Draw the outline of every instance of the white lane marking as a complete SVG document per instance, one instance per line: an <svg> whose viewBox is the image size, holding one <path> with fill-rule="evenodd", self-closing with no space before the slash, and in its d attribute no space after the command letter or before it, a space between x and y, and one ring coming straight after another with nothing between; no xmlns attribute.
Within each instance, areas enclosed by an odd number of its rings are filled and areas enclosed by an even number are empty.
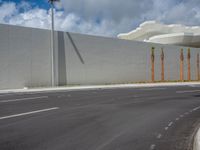
<svg viewBox="0 0 200 150"><path fill-rule="evenodd" d="M173 123L174 122L171 122L167 125L170 127Z"/></svg>
<svg viewBox="0 0 200 150"><path fill-rule="evenodd" d="M165 130L168 130L168 127L165 127Z"/></svg>
<svg viewBox="0 0 200 150"><path fill-rule="evenodd" d="M65 97L65 95L59 95L56 97L60 98Z"/></svg>
<svg viewBox="0 0 200 150"><path fill-rule="evenodd" d="M153 144L150 146L150 150L154 150L156 146L157 145Z"/></svg>
<svg viewBox="0 0 200 150"><path fill-rule="evenodd" d="M185 116L184 115L180 115L181 118Z"/></svg>
<svg viewBox="0 0 200 150"><path fill-rule="evenodd" d="M26 98L16 99L4 100L0 101L0 103L14 102L19 101L31 100L36 99L48 98L48 96L42 96L40 97L32 97Z"/></svg>
<svg viewBox="0 0 200 150"><path fill-rule="evenodd" d="M200 106L193 109L193 111L195 111L199 109L200 109Z"/></svg>
<svg viewBox="0 0 200 150"><path fill-rule="evenodd" d="M29 112L17 114L7 116L1 117L0 116L0 120L12 118L17 117L28 115L37 113L49 111L59 109L59 107L55 107L51 108L39 110Z"/></svg>
<svg viewBox="0 0 200 150"><path fill-rule="evenodd" d="M176 118L176 121L180 120L178 119L180 118Z"/></svg>
<svg viewBox="0 0 200 150"><path fill-rule="evenodd" d="M162 136L163 135L159 133L157 136L157 137L159 140Z"/></svg>
<svg viewBox="0 0 200 150"><path fill-rule="evenodd" d="M183 114L187 115L190 113L186 112Z"/></svg>
<svg viewBox="0 0 200 150"><path fill-rule="evenodd" d="M181 93L189 93L200 92L200 90L188 90L186 91L177 91L175 92L180 94Z"/></svg>
<svg viewBox="0 0 200 150"><path fill-rule="evenodd" d="M18 95L16 94L1 94L0 97L9 96Z"/></svg>

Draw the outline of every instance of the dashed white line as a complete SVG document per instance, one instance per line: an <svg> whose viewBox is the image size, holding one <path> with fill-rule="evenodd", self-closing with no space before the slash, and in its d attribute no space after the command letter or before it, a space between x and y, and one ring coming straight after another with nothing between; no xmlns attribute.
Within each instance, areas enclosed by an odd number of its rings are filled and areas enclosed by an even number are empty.
<svg viewBox="0 0 200 150"><path fill-rule="evenodd" d="M165 127L165 130L168 130L169 127Z"/></svg>
<svg viewBox="0 0 200 150"><path fill-rule="evenodd" d="M0 97L8 96L12 96L17 94L1 94Z"/></svg>
<svg viewBox="0 0 200 150"><path fill-rule="evenodd" d="M42 96L38 97L33 97L25 98L15 99L5 100L1 100L0 103L14 102L19 101L24 101L28 100L41 99L48 98L48 96Z"/></svg>
<svg viewBox="0 0 200 150"><path fill-rule="evenodd" d="M193 111L195 111L199 109L200 107L200 106L193 109Z"/></svg>
<svg viewBox="0 0 200 150"><path fill-rule="evenodd" d="M65 97L65 95L59 95L56 97L60 98Z"/></svg>
<svg viewBox="0 0 200 150"><path fill-rule="evenodd" d="M59 107L52 107L54 108L50 108L39 110L29 112L17 114L7 116L1 117L0 116L0 120L12 118L17 117L28 115L37 113L49 111L59 109Z"/></svg>
<svg viewBox="0 0 200 150"><path fill-rule="evenodd" d="M156 146L157 145L153 144L150 146L150 150L154 150Z"/></svg>
<svg viewBox="0 0 200 150"><path fill-rule="evenodd" d="M159 133L157 136L157 139L160 139L162 136L163 135Z"/></svg>
<svg viewBox="0 0 200 150"><path fill-rule="evenodd" d="M181 118L185 116L184 115L180 115Z"/></svg>
<svg viewBox="0 0 200 150"><path fill-rule="evenodd" d="M183 114L187 115L190 113L186 112Z"/></svg>
<svg viewBox="0 0 200 150"><path fill-rule="evenodd" d="M171 122L167 125L170 127L173 123L174 122Z"/></svg>
<svg viewBox="0 0 200 150"><path fill-rule="evenodd" d="M178 119L180 118L176 118L176 121L180 120Z"/></svg>

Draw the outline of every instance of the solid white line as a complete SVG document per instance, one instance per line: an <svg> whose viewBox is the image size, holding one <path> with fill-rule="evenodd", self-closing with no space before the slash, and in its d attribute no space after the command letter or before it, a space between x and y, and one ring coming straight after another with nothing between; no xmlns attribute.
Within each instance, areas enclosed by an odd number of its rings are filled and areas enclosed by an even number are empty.
<svg viewBox="0 0 200 150"><path fill-rule="evenodd" d="M0 120L12 118L17 117L28 115L37 113L49 111L59 109L59 107L54 107L52 108L51 108L39 110L29 112L17 114L8 116L0 117Z"/></svg>
<svg viewBox="0 0 200 150"><path fill-rule="evenodd" d="M189 93L200 92L200 90L190 90L186 91L176 91L176 93Z"/></svg>
<svg viewBox="0 0 200 150"><path fill-rule="evenodd" d="M31 100L36 99L48 98L48 96L42 96L40 97L32 97L26 98L16 99L4 100L0 101L0 103L14 102L19 101Z"/></svg>

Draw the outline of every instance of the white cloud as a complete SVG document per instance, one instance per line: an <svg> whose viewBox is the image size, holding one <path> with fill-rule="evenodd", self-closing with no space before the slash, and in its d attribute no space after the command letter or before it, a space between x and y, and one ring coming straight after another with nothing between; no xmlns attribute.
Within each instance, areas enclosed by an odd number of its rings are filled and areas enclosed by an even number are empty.
<svg viewBox="0 0 200 150"><path fill-rule="evenodd" d="M61 30L66 31L83 33L96 35L111 36L115 36L119 33L123 32L127 32L137 27L141 23L147 20L154 20L159 21L165 23L181 23L187 25L199 25L200 21L200 9L198 0L164 0L125 0L81 0L61 0L62 6L59 4L56 5L57 10L55 14L55 25L57 30ZM32 7L29 3L23 1L17 5L13 2L0 2L0 22L5 23L25 26L43 28L50 28L50 12L51 11L36 7ZM64 8L59 10L62 7Z"/></svg>
<svg viewBox="0 0 200 150"><path fill-rule="evenodd" d="M57 10L55 13L55 28L58 30L66 31L83 33L95 35L110 36L112 36L117 34L117 30L116 29L123 31L125 26L121 27L122 23L126 22L126 26L130 25L132 21L126 20L125 20L121 23L115 24L117 23L113 20L103 19L102 18L100 22L96 22L95 20L91 19L85 19L78 15L74 13L66 13L65 11L61 11ZM30 6L26 3L19 3L21 4L17 5L14 3L3 3L0 8L1 15L0 20L1 23L5 23L15 25L25 26L30 27L43 28L47 29L50 28L50 19L51 21L50 14L50 10L47 10L39 8L34 8L30 9ZM24 9L21 13L20 10L23 8Z"/></svg>
<svg viewBox="0 0 200 150"><path fill-rule="evenodd" d="M16 4L14 3L3 3L0 7L0 22L3 22L10 18L14 13L17 13Z"/></svg>

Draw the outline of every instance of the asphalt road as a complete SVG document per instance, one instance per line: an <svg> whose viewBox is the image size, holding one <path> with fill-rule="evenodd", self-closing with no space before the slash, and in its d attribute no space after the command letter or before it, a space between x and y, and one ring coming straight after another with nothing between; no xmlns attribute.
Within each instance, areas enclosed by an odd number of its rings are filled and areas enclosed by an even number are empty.
<svg viewBox="0 0 200 150"><path fill-rule="evenodd" d="M0 150L155 150L185 150L191 147L192 136L200 122L200 86L182 86L178 87L133 88L88 90L68 92L55 92L16 94L0 94Z"/></svg>

